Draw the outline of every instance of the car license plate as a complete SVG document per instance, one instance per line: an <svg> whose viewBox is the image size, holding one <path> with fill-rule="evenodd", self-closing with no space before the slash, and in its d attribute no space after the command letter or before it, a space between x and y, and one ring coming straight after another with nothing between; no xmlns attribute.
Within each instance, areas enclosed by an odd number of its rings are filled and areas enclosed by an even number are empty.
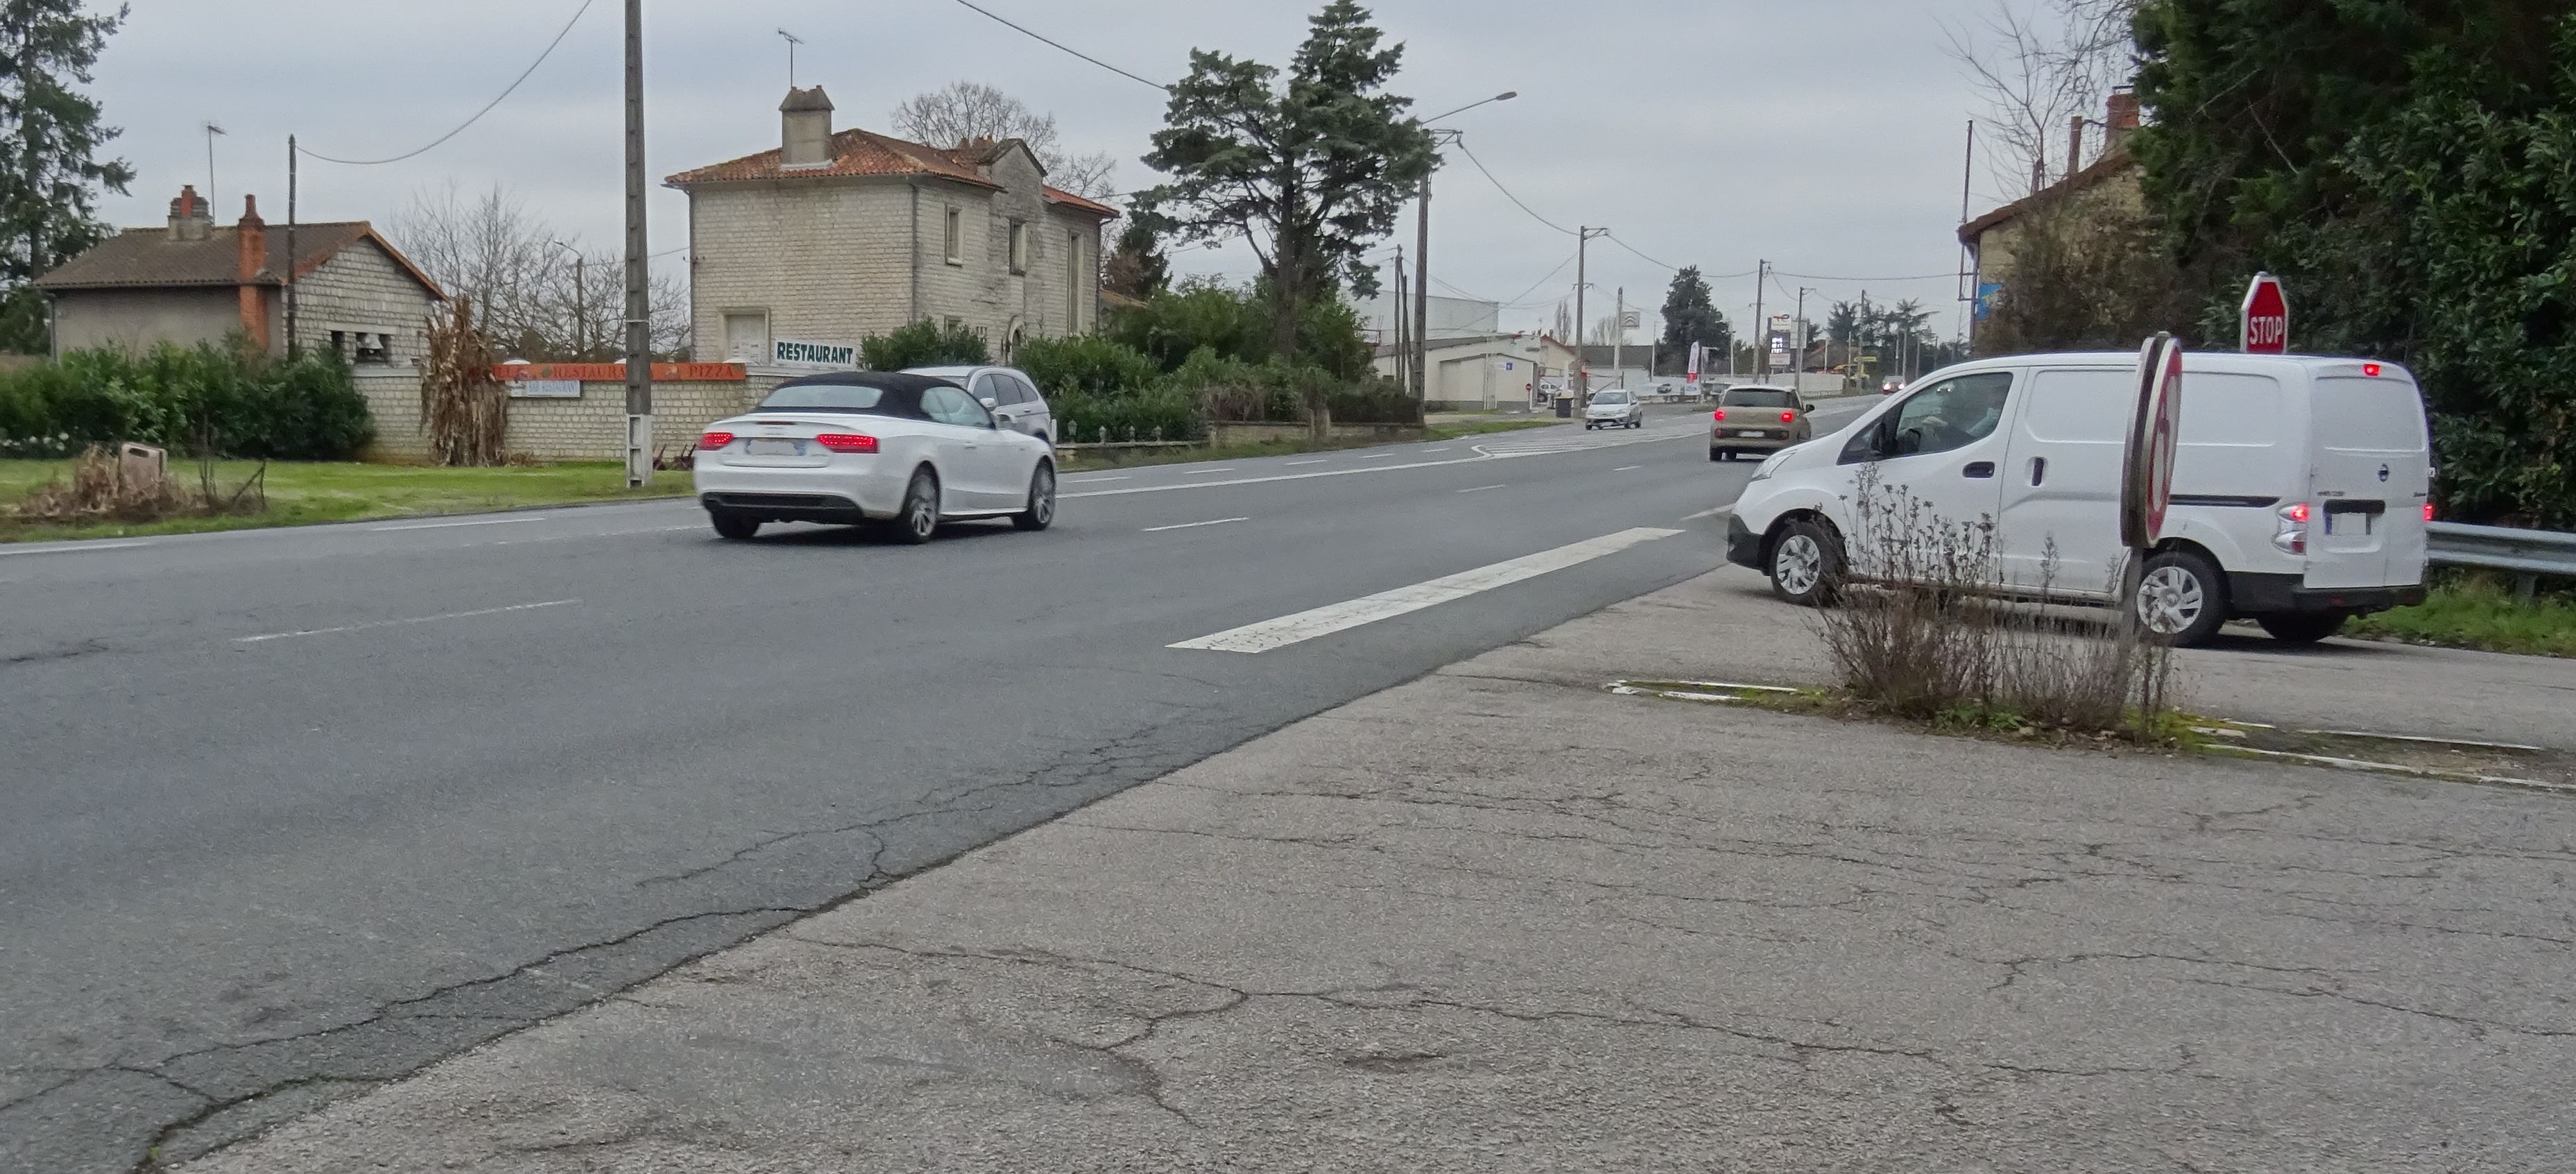
<svg viewBox="0 0 2576 1174"><path fill-rule="evenodd" d="M1770 433L1760 430L1738 430L1732 434L1741 438L1759 438L1768 437Z"/></svg>
<svg viewBox="0 0 2576 1174"><path fill-rule="evenodd" d="M802 455L803 441L795 439L776 439L754 438L747 442L746 452L750 455L791 456Z"/></svg>

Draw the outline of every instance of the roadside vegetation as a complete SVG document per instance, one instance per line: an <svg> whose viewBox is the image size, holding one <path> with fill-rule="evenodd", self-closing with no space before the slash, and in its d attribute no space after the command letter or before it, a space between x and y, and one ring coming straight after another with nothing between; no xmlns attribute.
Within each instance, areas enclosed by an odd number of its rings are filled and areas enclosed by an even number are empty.
<svg viewBox="0 0 2576 1174"><path fill-rule="evenodd" d="M347 462L269 462L239 461L212 462L213 482L228 494L257 476L263 482L266 507L262 512L209 514L182 510L144 521L108 517L69 521L29 518L0 504L0 542L126 537L451 514L580 503L687 496L690 488L686 473L660 475L648 490L627 490L622 463L608 462L477 468L451 468ZM0 460L0 503L21 502L51 485L70 485L78 469L78 459ZM194 464L171 471L183 484L198 476Z"/></svg>
<svg viewBox="0 0 2576 1174"><path fill-rule="evenodd" d="M2425 604L2357 618L2346 631L2351 636L2418 644L2554 657L2576 657L2576 598L2566 594L2543 594L2532 600L2522 599L2494 580L2484 576L2468 576L2435 586Z"/></svg>

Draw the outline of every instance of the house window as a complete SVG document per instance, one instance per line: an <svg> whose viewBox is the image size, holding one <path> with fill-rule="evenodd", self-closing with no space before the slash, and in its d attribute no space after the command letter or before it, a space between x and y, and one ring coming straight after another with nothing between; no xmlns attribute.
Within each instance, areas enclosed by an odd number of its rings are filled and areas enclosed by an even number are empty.
<svg viewBox="0 0 2576 1174"><path fill-rule="evenodd" d="M1027 224L1020 221L1012 221L1010 225L1009 248L1009 269L1012 274L1024 274L1028 272L1030 235Z"/></svg>
<svg viewBox="0 0 2576 1174"><path fill-rule="evenodd" d="M951 265L962 265L964 260L963 249L963 217L961 209L950 205L945 212L944 248L946 262Z"/></svg>
<svg viewBox="0 0 2576 1174"><path fill-rule="evenodd" d="M349 353L346 341L346 332L338 330L332 330L329 336L329 343L332 354L343 359L347 358Z"/></svg>
<svg viewBox="0 0 2576 1174"><path fill-rule="evenodd" d="M770 360L770 345L768 335L768 316L765 310L728 310L723 313L727 355L730 361L765 364Z"/></svg>
<svg viewBox="0 0 2576 1174"><path fill-rule="evenodd" d="M389 364L392 360L389 334L361 332L355 335L356 343L352 361L358 364Z"/></svg>
<svg viewBox="0 0 2576 1174"><path fill-rule="evenodd" d="M1067 294L1066 314L1067 332L1078 332L1083 326L1081 307L1083 294L1081 238L1078 234L1068 234L1065 277Z"/></svg>

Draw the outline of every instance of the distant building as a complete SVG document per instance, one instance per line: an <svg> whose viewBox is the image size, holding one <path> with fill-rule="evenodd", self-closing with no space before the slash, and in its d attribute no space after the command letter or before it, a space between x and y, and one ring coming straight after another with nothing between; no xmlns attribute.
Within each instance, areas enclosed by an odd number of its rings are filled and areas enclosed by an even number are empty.
<svg viewBox="0 0 2576 1174"><path fill-rule="evenodd" d="M766 362L777 339L848 344L918 321L956 319L983 333L995 355L1008 362L1020 340L1077 334L1093 327L1098 311L1102 226L1117 210L1044 184L1044 170L1025 143L1016 139L935 147L856 129L832 130L833 104L820 86L790 92L781 106L781 147L673 175L666 181L689 196L693 352L702 359Z"/></svg>
<svg viewBox="0 0 2576 1174"><path fill-rule="evenodd" d="M139 352L161 342L191 345L239 336L271 354L284 354L286 343L287 232L260 219L254 197L245 197L245 213L235 225L216 225L206 201L187 185L172 202L166 227L124 229L33 282L52 302L54 352L113 346ZM444 295L430 279L364 221L300 224L294 229L295 341L307 349L330 347L360 366L416 363L426 352L426 319Z"/></svg>
<svg viewBox="0 0 2576 1174"><path fill-rule="evenodd" d="M1427 353L1423 399L1427 411L1529 410L1539 381L1561 379L1573 361L1572 349L1546 335L1495 333L1457 338L1432 337ZM1404 377L1401 359L1391 344L1377 347L1376 372L1392 379Z"/></svg>
<svg viewBox="0 0 2576 1174"><path fill-rule="evenodd" d="M1977 318L1984 319L1995 296L2008 296L2015 249L2030 227L2033 212L2064 205L2082 216L2100 211L2135 213L2144 207L2139 167L2126 142L2140 124L2140 106L2134 92L2114 92L2108 104L2104 152L2092 163L2018 201L2010 202L1960 226L1957 236L1969 252L1977 291Z"/></svg>

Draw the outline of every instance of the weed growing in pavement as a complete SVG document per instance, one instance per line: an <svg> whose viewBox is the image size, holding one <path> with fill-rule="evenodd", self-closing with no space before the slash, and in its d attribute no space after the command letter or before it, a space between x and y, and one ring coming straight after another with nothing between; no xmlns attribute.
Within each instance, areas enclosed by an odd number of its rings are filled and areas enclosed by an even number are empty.
<svg viewBox="0 0 2576 1174"><path fill-rule="evenodd" d="M1902 487L1883 484L1874 469L1862 472L1853 501L1854 532L1844 540L1848 568L1834 604L1819 612L1819 633L1849 698L1875 712L1960 730L2110 732L2151 744L2168 741L2174 661L2169 646L2133 625L2056 615L2036 603L2051 594L2058 557L2053 540L2044 550L2039 583L2015 585L2006 579L1992 518L1963 523L1941 517Z"/></svg>

